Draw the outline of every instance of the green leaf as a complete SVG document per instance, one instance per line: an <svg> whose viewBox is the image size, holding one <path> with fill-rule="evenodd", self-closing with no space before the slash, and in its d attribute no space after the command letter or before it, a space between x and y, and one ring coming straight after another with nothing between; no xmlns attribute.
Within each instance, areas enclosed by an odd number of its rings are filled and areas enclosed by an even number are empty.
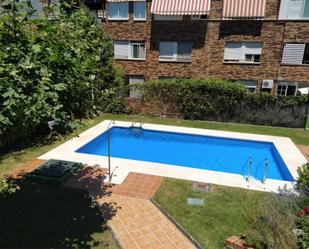
<svg viewBox="0 0 309 249"><path fill-rule="evenodd" d="M67 89L66 85L64 83L61 83L54 85L54 89L57 91L62 91Z"/></svg>

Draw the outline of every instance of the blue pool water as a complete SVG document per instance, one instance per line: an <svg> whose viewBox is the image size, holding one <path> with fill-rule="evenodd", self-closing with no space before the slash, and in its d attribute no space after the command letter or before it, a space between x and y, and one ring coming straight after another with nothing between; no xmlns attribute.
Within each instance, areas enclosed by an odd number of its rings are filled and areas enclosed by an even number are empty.
<svg viewBox="0 0 309 249"><path fill-rule="evenodd" d="M292 177L280 155L273 143L242 140L207 136L176 133L134 128L112 127L110 131L111 141L111 157L153 162L216 171L243 175L247 176L250 156L252 159L252 165L251 176L262 181L265 167L265 159L268 160L267 178L288 181L293 181ZM101 134L75 152L107 156L107 132Z"/></svg>

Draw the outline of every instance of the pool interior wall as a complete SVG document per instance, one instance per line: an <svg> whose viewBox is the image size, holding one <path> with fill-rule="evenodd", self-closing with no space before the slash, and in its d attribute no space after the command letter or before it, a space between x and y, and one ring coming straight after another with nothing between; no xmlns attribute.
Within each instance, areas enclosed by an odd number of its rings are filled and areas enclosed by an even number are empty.
<svg viewBox="0 0 309 249"><path fill-rule="evenodd" d="M237 174L247 177L251 157L252 159L251 177L263 181L266 159L268 162L266 177L270 179L289 181L294 181L294 180L278 151L273 143L217 137L160 131L151 130L133 127L127 128L114 126L110 130L111 157L159 163L216 171ZM104 156L108 155L108 134L107 130L77 150L76 152Z"/></svg>

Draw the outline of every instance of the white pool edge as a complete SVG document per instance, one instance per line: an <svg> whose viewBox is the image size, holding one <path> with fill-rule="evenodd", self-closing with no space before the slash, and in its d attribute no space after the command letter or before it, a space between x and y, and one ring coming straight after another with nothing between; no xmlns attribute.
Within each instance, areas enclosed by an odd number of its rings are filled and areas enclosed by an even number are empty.
<svg viewBox="0 0 309 249"><path fill-rule="evenodd" d="M113 178L113 182L118 184L122 182L128 173L132 172L156 175L166 177L195 181L205 182L222 185L264 191L272 191L277 192L278 188L286 185L287 188L292 188L294 183L286 181L267 179L265 184L251 178L248 183L243 176L235 174L200 169L171 165L141 161L118 158L111 158L111 163L113 168L117 167ZM179 126L173 126L150 124L146 123L141 126L145 129L200 135L239 139L264 142L273 142L294 179L297 179L297 169L307 161L290 138L234 132L183 127ZM112 122L109 120L105 120L82 133L77 137L71 139L61 145L42 155L38 158L44 160L55 159L79 162L90 165L98 165L104 168L108 168L107 157L80 153L74 152L78 149L108 129L108 125ZM115 121L110 127L116 126L123 127L130 127L133 122Z"/></svg>

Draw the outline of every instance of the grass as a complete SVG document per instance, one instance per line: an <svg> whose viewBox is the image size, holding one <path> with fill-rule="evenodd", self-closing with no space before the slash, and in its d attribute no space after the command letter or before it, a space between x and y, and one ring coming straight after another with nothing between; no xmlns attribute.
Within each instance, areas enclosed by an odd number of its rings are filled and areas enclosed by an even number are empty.
<svg viewBox="0 0 309 249"><path fill-rule="evenodd" d="M0 156L0 178L2 177L15 168L21 165L26 161L37 157L42 154L47 152L74 136L104 120L109 119L127 121L135 121L139 122L159 124L180 126L197 128L201 128L219 130L251 133L269 135L290 137L296 144L307 145L309 146L309 132L302 129L287 128L262 126L243 124L226 123L203 121L196 121L176 119L166 119L143 116L131 115L102 114L95 118L84 120L84 126L78 129L67 137L49 144L40 144L24 150L12 152L2 156Z"/></svg>
<svg viewBox="0 0 309 249"><path fill-rule="evenodd" d="M89 249L93 248L100 249L118 249L111 232L106 225L97 207L93 205L86 191L74 189L53 185L29 183L19 183L21 189L14 194L4 196L0 196L0 211L1 215L0 238L0 248L74 248ZM109 212L114 213L111 207Z"/></svg>
<svg viewBox="0 0 309 249"><path fill-rule="evenodd" d="M244 235L248 225L243 211L249 208L253 214L257 211L252 209L252 205L250 205L250 200L263 201L268 194L263 192L213 185L210 193L205 193L197 192L192 190L192 182L165 178L162 183L154 198L156 202L160 204L162 208L166 211L180 224L205 248L218 249L223 249L225 239L233 235ZM206 205L202 206L191 206L187 204L187 197L196 198L204 199Z"/></svg>

